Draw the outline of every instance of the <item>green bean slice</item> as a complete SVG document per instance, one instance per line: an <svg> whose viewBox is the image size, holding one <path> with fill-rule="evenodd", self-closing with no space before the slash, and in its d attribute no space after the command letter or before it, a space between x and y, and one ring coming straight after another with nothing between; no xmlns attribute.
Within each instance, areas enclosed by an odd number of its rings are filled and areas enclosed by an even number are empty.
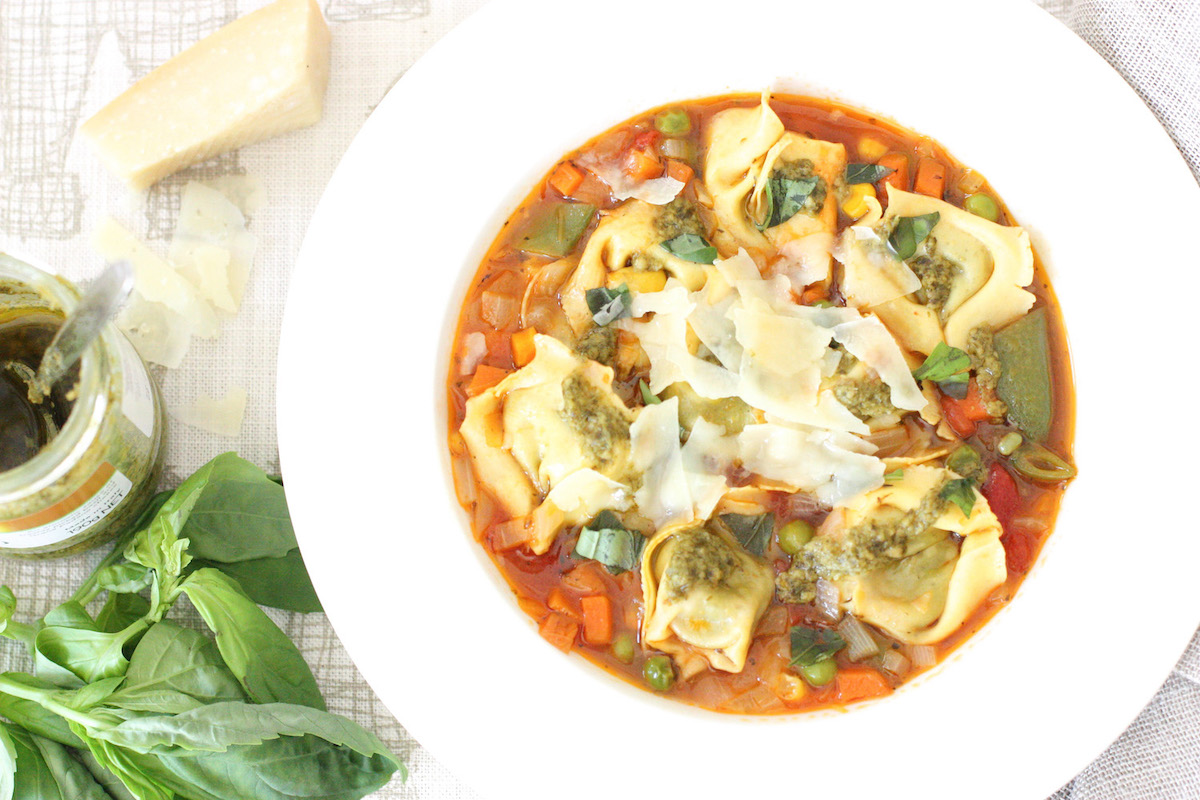
<svg viewBox="0 0 1200 800"><path fill-rule="evenodd" d="M1025 443L1013 453L1011 460L1017 471L1026 477L1041 481L1060 481L1072 478L1077 474L1076 468L1064 459L1044 446L1033 443Z"/></svg>

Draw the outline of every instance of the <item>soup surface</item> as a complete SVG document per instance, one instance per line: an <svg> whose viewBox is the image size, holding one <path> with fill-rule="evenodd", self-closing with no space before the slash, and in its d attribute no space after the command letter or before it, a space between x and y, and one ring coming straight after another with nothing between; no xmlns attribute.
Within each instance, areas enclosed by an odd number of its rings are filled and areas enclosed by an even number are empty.
<svg viewBox="0 0 1200 800"><path fill-rule="evenodd" d="M931 140L854 109L810 97L733 95L671 105L626 121L563 158L511 216L482 263L462 306L449 373L450 447L457 493L476 534L547 641L652 691L717 711L762 714L801 711L879 697L937 663L1011 599L1053 525L1061 495L1071 477L1073 394L1061 314L1027 237L985 180Z"/></svg>

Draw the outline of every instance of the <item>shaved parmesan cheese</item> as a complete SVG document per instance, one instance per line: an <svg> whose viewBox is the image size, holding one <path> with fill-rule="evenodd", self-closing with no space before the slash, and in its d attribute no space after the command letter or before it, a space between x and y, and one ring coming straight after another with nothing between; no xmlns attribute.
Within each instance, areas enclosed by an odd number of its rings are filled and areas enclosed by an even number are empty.
<svg viewBox="0 0 1200 800"><path fill-rule="evenodd" d="M844 267L841 288L848 301L859 307L868 308L906 296L921 288L920 280L905 263L895 258L887 251L886 246L873 229L862 225L847 228L833 249L833 255Z"/></svg>
<svg viewBox="0 0 1200 800"><path fill-rule="evenodd" d="M184 423L221 436L236 437L240 435L247 402L246 390L235 385L220 399L204 396L197 398L191 406L173 410L172 414Z"/></svg>
<svg viewBox="0 0 1200 800"><path fill-rule="evenodd" d="M684 186L681 181L667 176L643 181L632 180L626 173L621 163L614 158L603 158L595 154L589 154L580 158L578 163L585 167L609 186L615 199L622 200L633 198L655 205L664 205L670 202L677 196Z"/></svg>
<svg viewBox="0 0 1200 800"><path fill-rule="evenodd" d="M111 218L105 218L98 227L93 236L93 247L108 261L127 259L132 263L135 279L135 287L145 300L160 303L187 320L191 334L204 338L216 338L220 324L213 309L198 292L195 287L167 263Z"/></svg>
<svg viewBox="0 0 1200 800"><path fill-rule="evenodd" d="M556 484L546 497L546 502L552 503L562 511L566 524L581 524L591 519L605 509L626 510L632 503L631 491L628 487L589 468L583 468L572 473Z"/></svg>
<svg viewBox="0 0 1200 800"><path fill-rule="evenodd" d="M694 517L693 503L679 442L678 401L676 397L662 403L644 407L630 427L632 459L635 468L644 480L634 495L639 511L659 529L671 524L691 521Z"/></svg>
<svg viewBox="0 0 1200 800"><path fill-rule="evenodd" d="M830 252L834 242L834 234L823 231L798 238L784 243L780 248L781 258L770 267L773 271L788 278L794 290L798 292L811 284L827 280L830 276Z"/></svg>
<svg viewBox="0 0 1200 800"><path fill-rule="evenodd" d="M245 230L245 218L237 207L217 190L196 182L188 182L183 191L180 210L168 255L169 259L183 276L188 279L214 307L234 314L240 306L257 244L256 238Z"/></svg>
<svg viewBox="0 0 1200 800"><path fill-rule="evenodd" d="M919 388L897 343L877 317L869 316L841 324L833 328L833 335L849 352L875 371L890 389L890 397L893 407L920 412L929 403Z"/></svg>
<svg viewBox="0 0 1200 800"><path fill-rule="evenodd" d="M251 215L261 208L266 202L266 193L261 181L257 176L247 174L239 175L231 175L220 176L204 181L203 185L217 191L235 205L242 214L247 216Z"/></svg>
<svg viewBox="0 0 1200 800"><path fill-rule="evenodd" d="M883 461L873 456L845 448L846 440L826 431L807 430L771 423L746 426L738 438L741 459L744 468L767 479L784 483L795 490L814 493L821 502L827 505L882 485L885 467Z"/></svg>
<svg viewBox="0 0 1200 800"><path fill-rule="evenodd" d="M724 436L724 428L713 424L702 418L698 418L693 425L687 441L680 450L696 517L700 519L708 519L728 487L725 475L737 459L737 446L735 438Z"/></svg>
<svg viewBox="0 0 1200 800"><path fill-rule="evenodd" d="M177 369L189 349L191 336L188 320L160 303L148 301L136 289L116 320L117 326L127 337L144 360Z"/></svg>

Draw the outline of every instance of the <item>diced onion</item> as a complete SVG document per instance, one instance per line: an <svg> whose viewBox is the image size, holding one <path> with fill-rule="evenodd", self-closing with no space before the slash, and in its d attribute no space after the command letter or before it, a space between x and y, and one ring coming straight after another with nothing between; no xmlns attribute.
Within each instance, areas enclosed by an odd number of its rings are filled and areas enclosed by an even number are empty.
<svg viewBox="0 0 1200 800"><path fill-rule="evenodd" d="M881 662L881 669L894 675L901 676L908 672L910 665L910 660L897 650L889 649L884 655Z"/></svg>
<svg viewBox="0 0 1200 800"><path fill-rule="evenodd" d="M531 537L531 532L527 524L527 517L520 517L492 526L489 533L489 540L492 547L495 551L500 552L513 549L528 542Z"/></svg>
<svg viewBox="0 0 1200 800"><path fill-rule="evenodd" d="M519 301L513 296L490 291L484 291L481 298L481 313L484 320L498 330L509 326L514 322L519 311Z"/></svg>
<svg viewBox="0 0 1200 800"><path fill-rule="evenodd" d="M963 174L957 184L957 188L965 194L973 194L979 191L983 186L985 182L983 177L980 173L968 169Z"/></svg>
<svg viewBox="0 0 1200 800"><path fill-rule="evenodd" d="M789 615L787 609L781 606L774 606L768 611L764 615L758 626L757 632L758 636L781 635L788 631Z"/></svg>
<svg viewBox="0 0 1200 800"><path fill-rule="evenodd" d="M766 685L760 684L750 690L735 697L724 704L721 709L742 713L763 713L783 707L783 701Z"/></svg>
<svg viewBox="0 0 1200 800"><path fill-rule="evenodd" d="M476 331L468 334L463 339L463 352L459 368L460 375L465 376L473 374L477 366L488 353L486 337L480 332Z"/></svg>
<svg viewBox="0 0 1200 800"><path fill-rule="evenodd" d="M693 154L693 149L689 142L683 139L673 138L665 138L660 144L659 149L661 154L666 157L689 161Z"/></svg>
<svg viewBox="0 0 1200 800"><path fill-rule="evenodd" d="M847 642L847 655L851 660L859 661L864 658L878 654L879 650L878 645L864 624L852 615L847 614L836 628Z"/></svg>
<svg viewBox="0 0 1200 800"><path fill-rule="evenodd" d="M916 669L925 669L933 666L937 663L936 652L932 646L926 645L916 645L908 648L908 657L911 662L912 667Z"/></svg>
<svg viewBox="0 0 1200 800"><path fill-rule="evenodd" d="M462 457L452 459L452 469L457 498L461 505L467 506L476 494L476 489L473 470L469 461Z"/></svg>
<svg viewBox="0 0 1200 800"><path fill-rule="evenodd" d="M816 596L814 605L823 616L832 621L837 621L841 617L840 600L840 593L836 585L823 579L819 579L816 584Z"/></svg>

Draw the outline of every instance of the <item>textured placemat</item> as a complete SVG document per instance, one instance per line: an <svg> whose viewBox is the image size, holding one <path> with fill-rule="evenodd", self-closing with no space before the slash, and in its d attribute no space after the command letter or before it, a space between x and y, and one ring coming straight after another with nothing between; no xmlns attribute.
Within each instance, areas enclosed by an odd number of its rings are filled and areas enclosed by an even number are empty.
<svg viewBox="0 0 1200 800"><path fill-rule="evenodd" d="M268 200L249 222L260 246L242 310L216 341L196 341L179 370L155 369L170 407L186 406L201 395L222 396L230 386L244 386L250 399L241 435L225 439L172 421L165 485L173 485L217 453L232 449L272 472L279 469L274 414L276 352L289 275L310 216L339 158L382 95L425 50L482 3L478 0L320 0L333 34L333 66L324 119L314 127L231 154L163 182L142 199L131 199L74 140L75 126L137 77L224 23L263 4L262 0L0 0L0 248L22 254L76 280L92 277L99 267L87 239L97 220L110 213L158 248L165 248L185 181L247 172L264 182ZM1189 0L1040 0L1041 5L1085 39L1120 71L1159 116L1196 173L1200 164L1200 3ZM1200 798L1200 643L1197 639L1152 703L1105 754L1056 795L1054 799ZM373 730L410 765L409 783L394 781L375 798L466 798L475 796L410 738L364 683L323 616L272 613L311 664L331 708ZM19 619L41 614L70 593L101 555L92 554L53 562L0 561L0 580L20 597ZM26 668L16 647L0 646L0 669Z"/></svg>

